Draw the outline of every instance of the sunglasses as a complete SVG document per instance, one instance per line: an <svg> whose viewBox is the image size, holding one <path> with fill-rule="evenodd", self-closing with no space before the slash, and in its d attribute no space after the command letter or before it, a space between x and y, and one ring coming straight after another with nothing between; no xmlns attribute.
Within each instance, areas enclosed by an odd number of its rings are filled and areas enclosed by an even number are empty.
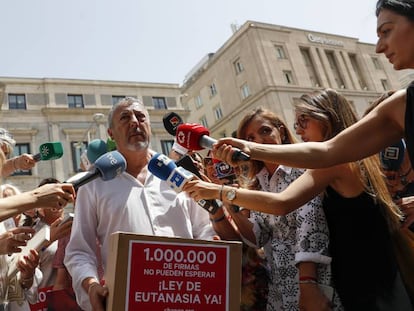
<svg viewBox="0 0 414 311"><path fill-rule="evenodd" d="M309 118L304 115L299 115L296 119L293 126L295 130L298 128L300 128L304 130L307 128L309 120Z"/></svg>

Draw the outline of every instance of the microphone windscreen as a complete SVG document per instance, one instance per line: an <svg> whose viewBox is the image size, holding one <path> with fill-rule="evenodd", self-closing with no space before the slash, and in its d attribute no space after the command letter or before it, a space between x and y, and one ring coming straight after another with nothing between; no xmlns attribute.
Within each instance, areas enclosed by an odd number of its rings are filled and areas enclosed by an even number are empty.
<svg viewBox="0 0 414 311"><path fill-rule="evenodd" d="M90 163L94 163L97 159L108 151L106 142L100 139L93 139L88 145L86 154L88 159Z"/></svg>
<svg viewBox="0 0 414 311"><path fill-rule="evenodd" d="M104 154L97 159L94 164L95 169L100 172L100 177L105 181L110 180L114 178L122 173L126 170L127 164L125 159L121 153L117 151L112 151Z"/></svg>
<svg viewBox="0 0 414 311"><path fill-rule="evenodd" d="M182 124L177 127L176 141L182 146L190 150L200 150L204 148L200 145L200 141L203 136L208 136L210 132L206 128L199 124Z"/></svg>
<svg viewBox="0 0 414 311"><path fill-rule="evenodd" d="M61 158L63 155L63 147L61 143L62 142L48 142L48 143L41 144L39 148L39 152L40 160L53 160Z"/></svg>
<svg viewBox="0 0 414 311"><path fill-rule="evenodd" d="M114 140L110 138L108 138L106 142L107 147L107 151L112 151L116 150L116 144Z"/></svg>
<svg viewBox="0 0 414 311"><path fill-rule="evenodd" d="M380 160L382 168L386 170L397 171L399 170L402 164L404 159L405 149L406 149L404 140L400 140L399 142L390 146L386 148L380 152Z"/></svg>
<svg viewBox="0 0 414 311"><path fill-rule="evenodd" d="M175 136L176 134L177 127L181 124L183 124L183 120L182 119L177 113L173 112L168 112L170 113L165 114L163 118L163 121L164 127L169 134Z"/></svg>
<svg viewBox="0 0 414 311"><path fill-rule="evenodd" d="M169 158L163 154L156 153L150 160L148 164L148 170L154 175L160 179L165 181L170 175L173 170L177 167L174 161Z"/></svg>

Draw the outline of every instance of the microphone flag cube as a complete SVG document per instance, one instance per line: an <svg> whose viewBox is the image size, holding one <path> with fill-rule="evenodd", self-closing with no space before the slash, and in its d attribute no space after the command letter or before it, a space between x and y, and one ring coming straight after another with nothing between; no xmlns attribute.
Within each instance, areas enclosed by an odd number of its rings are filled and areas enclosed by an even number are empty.
<svg viewBox="0 0 414 311"><path fill-rule="evenodd" d="M46 160L53 160L61 158L63 155L63 147L61 143L62 142L50 142L40 145L39 149L39 153L35 155L34 156L35 161Z"/></svg>
<svg viewBox="0 0 414 311"><path fill-rule="evenodd" d="M176 139L177 143L186 148L190 150L200 150L205 149L200 145L200 141L203 136L209 136L209 130L203 126L198 124L180 124L177 129L176 134Z"/></svg>

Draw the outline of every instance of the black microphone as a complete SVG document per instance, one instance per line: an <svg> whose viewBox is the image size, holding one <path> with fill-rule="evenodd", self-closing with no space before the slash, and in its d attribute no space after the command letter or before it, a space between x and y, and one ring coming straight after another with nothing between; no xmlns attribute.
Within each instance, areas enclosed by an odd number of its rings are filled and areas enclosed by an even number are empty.
<svg viewBox="0 0 414 311"><path fill-rule="evenodd" d="M165 114L163 118L163 121L164 127L169 134L175 137L177 128L179 125L184 123L182 119L177 113L173 112L168 112L170 113Z"/></svg>
<svg viewBox="0 0 414 311"><path fill-rule="evenodd" d="M126 161L122 154L117 151L112 151L104 154L97 159L94 163L93 171L85 172L78 174L64 182L67 183L71 183L76 191L83 185L99 177L100 177L105 181L110 180L116 177L125 171L126 167Z"/></svg>
<svg viewBox="0 0 414 311"><path fill-rule="evenodd" d="M175 136L176 134L177 127L182 124L183 124L183 120L182 119L177 113L173 112L168 112L170 113L165 114L163 118L163 121L164 127L169 134ZM175 139L173 146L172 145L172 150L179 154L182 158L182 156L187 154L188 153L188 149L178 144Z"/></svg>

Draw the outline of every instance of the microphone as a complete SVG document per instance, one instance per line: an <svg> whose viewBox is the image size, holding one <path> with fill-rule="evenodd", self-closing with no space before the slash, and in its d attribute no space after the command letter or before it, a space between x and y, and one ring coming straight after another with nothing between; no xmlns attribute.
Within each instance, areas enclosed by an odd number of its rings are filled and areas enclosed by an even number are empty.
<svg viewBox="0 0 414 311"><path fill-rule="evenodd" d="M113 151L117 149L116 146L116 144L114 140L110 138L108 138L106 142L107 150L108 151Z"/></svg>
<svg viewBox="0 0 414 311"><path fill-rule="evenodd" d="M176 134L177 127L182 124L183 124L183 120L182 119L177 113L173 112L168 112L170 113L165 114L163 118L163 121L164 127L169 134L175 136ZM188 149L178 144L175 139L172 149L181 155L184 155L188 153Z"/></svg>
<svg viewBox="0 0 414 311"><path fill-rule="evenodd" d="M163 118L163 121L164 127L169 134L173 136L177 135L176 134L176 131L178 126L184 123L182 119L177 113L173 112L168 112L170 113L165 114Z"/></svg>
<svg viewBox="0 0 414 311"><path fill-rule="evenodd" d="M381 151L379 156L380 158L380 162L383 169L388 170L394 171L398 171L403 163L406 147L405 143L403 139L402 138L399 142L392 145L388 147Z"/></svg>
<svg viewBox="0 0 414 311"><path fill-rule="evenodd" d="M53 160L61 158L63 155L63 147L61 143L62 142L49 142L41 145L40 145L39 149L39 153L38 153L33 156L34 160L37 162L41 160Z"/></svg>
<svg viewBox="0 0 414 311"><path fill-rule="evenodd" d="M108 151L106 142L101 139L93 139L88 145L86 153L88 159L90 163L94 163L97 159Z"/></svg>
<svg viewBox="0 0 414 311"><path fill-rule="evenodd" d="M83 185L99 177L103 180L106 181L113 179L125 171L127 165L125 159L122 154L117 151L112 151L104 154L97 159L94 164L93 171L85 172L75 175L75 176L80 178L71 178L64 183L71 183L76 191Z"/></svg>
<svg viewBox="0 0 414 311"><path fill-rule="evenodd" d="M212 149L213 144L217 142L214 138L209 137L209 130L201 125L197 124L182 124L178 126L176 133L176 139L177 143L184 147L188 149L195 150L200 150L205 148ZM245 161L250 160L250 156L247 154L236 148L233 148L234 152L232 158L233 161Z"/></svg>
<svg viewBox="0 0 414 311"><path fill-rule="evenodd" d="M163 154L156 153L151 159L148 164L148 170L154 175L160 179L166 181L170 188L177 192L177 193L181 192L183 188L186 183L194 178L193 174L180 166L178 168L174 161ZM206 200L202 199L197 202L198 204L212 214L216 212L219 207L218 203L213 204L211 200Z"/></svg>

